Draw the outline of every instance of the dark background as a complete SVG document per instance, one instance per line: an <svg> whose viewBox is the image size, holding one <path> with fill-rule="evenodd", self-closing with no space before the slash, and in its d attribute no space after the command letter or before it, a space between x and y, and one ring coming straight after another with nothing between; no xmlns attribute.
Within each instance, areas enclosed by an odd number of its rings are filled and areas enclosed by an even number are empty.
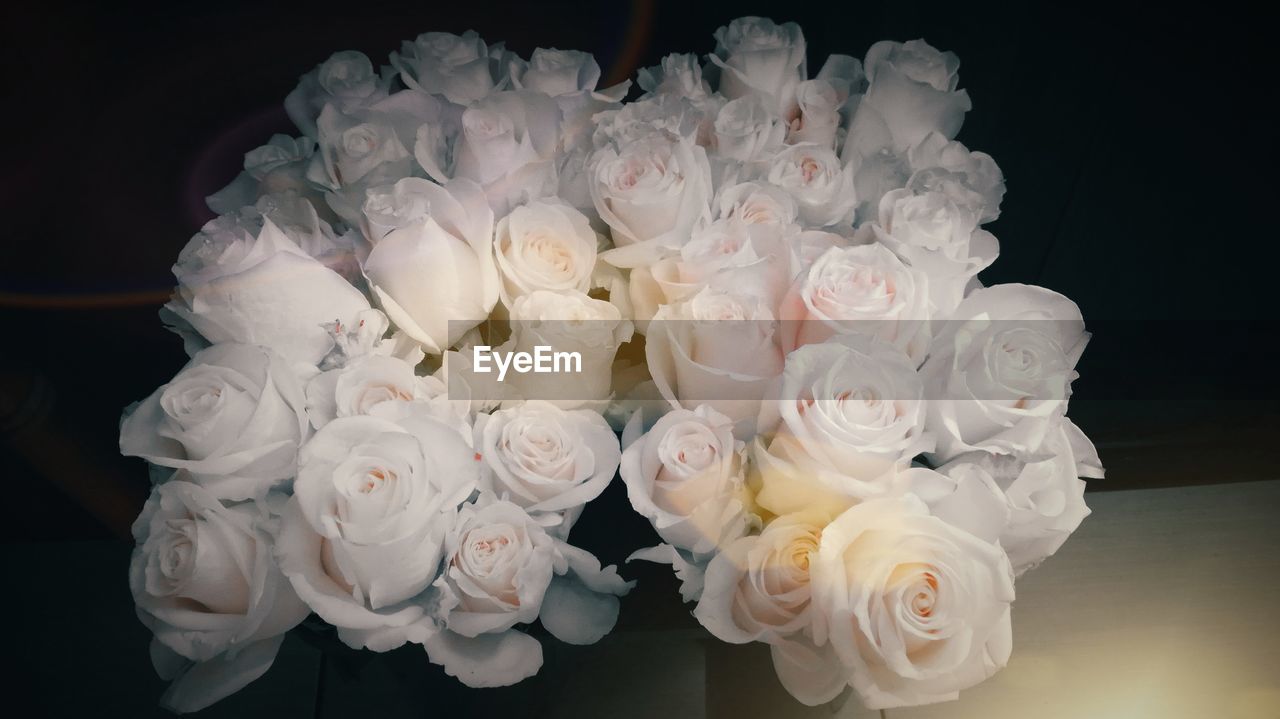
<svg viewBox="0 0 1280 719"><path fill-rule="evenodd" d="M9 497L0 534L10 551L48 541L124 538L149 486L142 461L117 456L119 410L169 379L186 360L177 337L162 329L155 313L172 285L169 269L185 241L211 216L201 199L237 174L243 153L280 131L295 134L280 104L299 76L338 49L359 49L378 64L402 41L426 30L475 31L526 56L537 45L593 51L610 81L621 80L672 51L710 52L714 29L736 16L757 14L801 23L807 38L811 73L834 51L861 57L874 40L922 38L961 57L960 79L974 103L958 139L995 157L1009 182L1001 218L989 227L1001 241L1001 256L983 280L1041 284L1074 298L1095 333L1075 386L1071 415L1098 444L1108 477L1090 483L1091 491L1275 478L1269 461L1280 420L1273 342L1277 285L1275 54L1265 19L1222 3L1180 7L979 7L972 3L628 2L566 3L419 2L406 6L365 0L344 3L18 4L3 9L4 93L0 248L0 472ZM612 563L654 537L615 486L587 512L574 537ZM122 543L108 566L84 577L110 599L94 626L128 625L128 652L140 652L128 608ZM632 569L657 617L683 615L665 570ZM45 561L26 569L51 573Z"/></svg>

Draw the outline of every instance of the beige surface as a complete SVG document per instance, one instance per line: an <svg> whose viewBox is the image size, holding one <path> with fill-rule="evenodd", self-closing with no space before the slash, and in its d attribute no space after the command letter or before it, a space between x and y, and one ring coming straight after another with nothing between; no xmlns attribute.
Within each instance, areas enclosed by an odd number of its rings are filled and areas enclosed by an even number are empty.
<svg viewBox="0 0 1280 719"><path fill-rule="evenodd" d="M1179 718L1274 719L1280 716L1280 481L1094 494L1087 497L1094 512L1056 556L1018 581L1013 615L1015 647L1009 666L989 681L963 694L958 702L886 712L891 719L963 718L1106 719Z"/></svg>
<svg viewBox="0 0 1280 719"><path fill-rule="evenodd" d="M1019 580L1013 616L1015 647L1009 667L987 682L964 693L957 702L885 712L888 719L1114 719L1275 719L1280 717L1280 481L1093 494L1088 499L1094 513L1054 558ZM841 706L803 707L784 693L773 674L766 646L728 646L696 632L671 632L606 638L598 659L567 694L578 696L569 710L593 707L598 717L814 718L868 719L880 716L848 698Z"/></svg>

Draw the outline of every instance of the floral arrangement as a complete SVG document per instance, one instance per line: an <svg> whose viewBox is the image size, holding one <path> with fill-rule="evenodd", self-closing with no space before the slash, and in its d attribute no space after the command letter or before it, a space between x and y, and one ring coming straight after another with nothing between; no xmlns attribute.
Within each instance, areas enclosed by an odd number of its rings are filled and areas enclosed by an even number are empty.
<svg viewBox="0 0 1280 719"><path fill-rule="evenodd" d="M191 712L234 692L269 669L285 632L313 613L351 647L384 652L410 642L468 687L511 685L539 671L543 648L524 628L537 621L555 641L591 644L611 631L630 583L571 541L573 523L616 475L663 542L631 557L671 564L700 624L724 642L767 642L781 684L802 703L822 704L851 687L871 709L951 700L1007 663L1015 577L1053 554L1087 514L1081 478L1103 476L1093 445L1065 416L1075 367L1088 338L1078 307L1052 290L1017 284L983 287L976 275L996 259L999 244L982 226L998 217L1005 181L991 157L954 141L971 101L958 84L958 59L921 41L875 43L863 60L832 54L811 78L799 26L743 17L717 30L711 55L672 54L623 85L600 90L597 62L586 53L537 48L527 60L474 34L427 33L405 44L379 69L361 52L339 52L303 76L284 104L301 136L278 135L245 156L244 172L207 202L219 215L189 241L173 269L178 285L161 318L183 338L192 361L167 384L124 412L121 451L149 462L155 487L136 524L130 583L160 676L173 680L162 703ZM550 372L526 371L545 347L566 365Z"/></svg>

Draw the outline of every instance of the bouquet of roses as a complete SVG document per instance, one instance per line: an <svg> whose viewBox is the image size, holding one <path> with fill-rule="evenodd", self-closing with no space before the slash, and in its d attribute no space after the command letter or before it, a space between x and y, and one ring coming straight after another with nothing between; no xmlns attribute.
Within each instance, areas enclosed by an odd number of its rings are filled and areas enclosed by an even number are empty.
<svg viewBox="0 0 1280 719"><path fill-rule="evenodd" d="M956 75L959 60L920 41L875 43L864 60L833 54L811 78L799 26L743 17L718 30L712 55L670 55L629 83L601 90L599 65L585 53L537 48L527 60L472 34L425 33L376 68L361 52L339 52L304 76L284 104L301 137L277 136L245 156L244 173L207 201L218 216L187 244L174 268L178 288L160 315L185 340L191 363L121 420L121 451L150 462L154 491L136 524L130 583L173 709L191 712L243 687L269 668L286 631L314 612L349 646L383 652L410 642L469 687L508 685L535 674L543 661L539 642L519 629L536 621L561 642L590 644L611 631L629 583L569 539L581 511L619 472L635 510L651 521L662 542L632 557L672 564L700 623L725 642L768 642L781 683L802 703L826 703L851 685L871 708L951 699L1008 661L1014 577L1055 552L1086 514L1081 477L1103 476L1095 450L1065 415L1075 365L1088 338L1078 308L1061 294L1025 285L982 286L975 275L996 260L997 242L981 225L997 218L1005 183L992 158L953 141L971 104Z"/></svg>

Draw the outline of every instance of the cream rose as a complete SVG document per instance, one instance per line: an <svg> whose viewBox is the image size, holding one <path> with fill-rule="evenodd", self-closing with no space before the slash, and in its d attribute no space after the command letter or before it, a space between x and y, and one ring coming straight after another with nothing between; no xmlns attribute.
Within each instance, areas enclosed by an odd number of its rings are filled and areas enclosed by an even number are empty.
<svg viewBox="0 0 1280 719"><path fill-rule="evenodd" d="M494 241L494 252L501 279L501 299L506 308L511 308L516 299L537 290L588 292L591 288L599 238L591 228L587 217L575 209L557 200L534 200L515 209L497 223Z"/></svg>
<svg viewBox="0 0 1280 719"><path fill-rule="evenodd" d="M425 592L438 575L446 535L456 516L457 508L476 488L480 467L468 440L458 429L425 411L412 413L396 422L368 416L343 417L326 424L301 451L293 498L285 508L276 546L278 561L299 595L322 619L338 628L339 637L350 646L385 651L408 641L421 643L436 629L428 613L432 602Z"/></svg>
<svg viewBox="0 0 1280 719"><path fill-rule="evenodd" d="M690 408L705 404L735 421L739 436L750 436L763 398L773 380L782 371L783 356L774 336L773 313L757 298L750 295L737 295L707 287L686 300L659 308L646 333L646 356L650 372L660 394L675 408Z"/></svg>
<svg viewBox="0 0 1280 719"><path fill-rule="evenodd" d="M548 402L528 401L517 406L476 417L475 446L483 461L482 486L522 508L532 515L549 514L560 515L554 533L564 538L585 504L599 495L612 479L618 467L620 452L617 438L604 418L595 410L563 410Z"/></svg>
<svg viewBox="0 0 1280 719"><path fill-rule="evenodd" d="M314 366L332 348L332 341L323 324L336 320L351 324L369 305L368 300L344 278L302 250L269 218L263 218L261 230L255 236L243 224L211 222L186 245L173 269L178 285L165 310L189 325L209 343L236 342L268 346L291 362Z"/></svg>
<svg viewBox="0 0 1280 719"><path fill-rule="evenodd" d="M928 427L939 439L934 458L943 463L959 454L975 450L1028 456L1058 424L1066 411L1074 369L1089 339L1078 307L1066 297L1041 287L1007 283L973 291L958 307L953 317L939 332L931 355L920 370L930 396Z"/></svg>
<svg viewBox="0 0 1280 719"><path fill-rule="evenodd" d="M446 395L446 388L439 378L416 376L413 365L396 357L373 354L358 358L343 367L322 372L308 382L306 389L307 413L313 426L320 429L336 418L374 414L379 406L391 402L403 403L436 399Z"/></svg>
<svg viewBox="0 0 1280 719"><path fill-rule="evenodd" d="M160 702L164 707L180 713L197 711L240 689L263 674L271 666L286 631L301 622L309 612L276 566L267 529L268 515L255 503L243 503L226 508L211 492L185 480L186 472L178 471L172 479L156 486L132 529L136 545L130 565L129 581L140 619L154 634L152 657L160 677L173 680Z"/></svg>
<svg viewBox="0 0 1280 719"><path fill-rule="evenodd" d="M932 515L918 497L870 500L845 511L823 530L820 546L811 568L811 588L814 618L814 638L818 644L829 643L848 671L850 683L868 709L886 709L955 699L959 692L986 679L1007 663L1011 649L1010 605L1014 598L1013 577L1008 558L998 545L986 542Z"/></svg>
<svg viewBox="0 0 1280 719"><path fill-rule="evenodd" d="M693 613L700 623L719 639L733 643L760 641L772 643L808 629L811 622L810 566L817 552L822 532L829 518L817 513L800 513L774 518L760 534L738 539L723 549L710 563L705 573L703 593Z"/></svg>
<svg viewBox="0 0 1280 719"><path fill-rule="evenodd" d="M593 555L553 538L521 508L509 502L482 498L480 504L464 506L448 539L444 571L435 586L440 593L442 630L427 640L426 647L431 662L442 665L446 673L473 687L505 686L534 675L543 662L540 642L514 627L538 619L554 637L571 644L592 644L609 632L616 621L619 605L617 597L626 594L632 584L619 579L614 567L602 568Z"/></svg>
<svg viewBox="0 0 1280 719"><path fill-rule="evenodd" d="M778 153L768 170L766 178L769 183L782 188L792 196L798 208L801 220L807 227L815 229L844 227L852 224L857 201L852 165L843 164L831 148L809 143L800 143L788 147Z"/></svg>
<svg viewBox="0 0 1280 719"><path fill-rule="evenodd" d="M617 305L576 292L557 293L539 289L516 300L511 310L512 351L533 353L538 346L550 347L552 352L577 352L580 361L573 364L573 371L508 375L507 380L517 397L550 401L566 409L605 399L611 394L613 360L621 344L631 337L631 323L624 319Z"/></svg>
<svg viewBox="0 0 1280 719"><path fill-rule="evenodd" d="M911 361L900 350L866 335L838 335L822 344L805 345L788 355L776 395L763 402L758 428L768 439L770 452L779 452L784 445L787 457L804 457L847 478L843 492L856 499L885 491L895 471L907 467L915 456L933 448L933 439L925 430L926 404L923 387Z"/></svg>
<svg viewBox="0 0 1280 719"><path fill-rule="evenodd" d="M298 380L282 359L263 347L224 342L201 351L171 381L125 412L120 429L120 449L124 455L141 457L156 465L188 471L188 478L220 498L233 501L263 496L271 487L295 476L297 450L309 435L303 390Z"/></svg>
<svg viewBox="0 0 1280 719"><path fill-rule="evenodd" d="M622 455L620 473L633 508L650 521L661 538L677 549L704 556L723 547L744 533L748 527L743 481L745 462L742 442L734 437L732 419L703 404L694 410L675 409L664 414L648 431L641 434L642 413L633 414L624 433L625 450Z"/></svg>
<svg viewBox="0 0 1280 719"><path fill-rule="evenodd" d="M373 294L394 325L418 342L427 353L438 355L458 341L462 334L484 320L498 300L499 280L492 252L493 216L478 185L468 180L454 180L441 187L435 187L428 196L430 215L383 236L370 252L363 269Z"/></svg>
<svg viewBox="0 0 1280 719"><path fill-rule="evenodd" d="M900 349L917 364L923 360L928 350L930 309L927 276L905 264L886 248L877 244L828 248L796 281L781 302L779 313L782 348L787 352L804 345L822 342L833 335L854 332L876 337Z"/></svg>
<svg viewBox="0 0 1280 719"><path fill-rule="evenodd" d="M628 144L619 152L610 147L597 151L591 162L591 193L597 212L610 227L614 244L620 248L638 244L674 248L682 245L696 222L709 217L712 192L711 173L704 150L687 139L674 140L655 135ZM632 252L614 251L605 255L614 264L624 267L636 265ZM649 256L646 252L639 255L640 261Z"/></svg>

